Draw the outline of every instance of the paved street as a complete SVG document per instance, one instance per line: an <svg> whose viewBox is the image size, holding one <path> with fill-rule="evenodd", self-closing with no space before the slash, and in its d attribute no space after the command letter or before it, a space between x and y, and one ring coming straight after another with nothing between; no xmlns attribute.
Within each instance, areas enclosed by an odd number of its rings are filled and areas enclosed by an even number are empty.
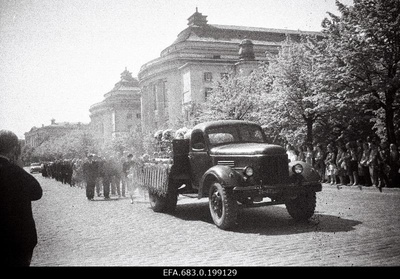
<svg viewBox="0 0 400 279"><path fill-rule="evenodd" d="M303 224L294 222L287 212L284 206L273 206L241 210L238 220L239 224L234 231L224 231L215 227L209 214L207 201L180 197L175 215L154 213L143 196L137 195L135 204L130 204L130 199L113 197L109 202L97 197L91 202L86 200L84 189L77 188L44 178L39 174L34 174L41 184L44 190L42 199L32 203L38 234L39 242L34 252L31 266L372 266L396 266L400 264L400 189L383 189L383 194L374 188L365 188L361 191L355 187L348 187L338 190L334 187L324 184L323 191L317 194L317 206L316 213L309 223Z"/></svg>

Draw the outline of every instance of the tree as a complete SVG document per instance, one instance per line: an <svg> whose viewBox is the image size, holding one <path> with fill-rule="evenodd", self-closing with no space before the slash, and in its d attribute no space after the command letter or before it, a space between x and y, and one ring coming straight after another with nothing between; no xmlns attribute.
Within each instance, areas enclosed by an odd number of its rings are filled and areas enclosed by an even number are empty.
<svg viewBox="0 0 400 279"><path fill-rule="evenodd" d="M145 139L142 133L140 125L137 125L131 132L127 133L116 134L111 140L106 142L99 151L101 154L106 155L104 154L122 156L126 153L131 153L139 157L141 155L144 153L144 143Z"/></svg>
<svg viewBox="0 0 400 279"><path fill-rule="evenodd" d="M86 156L90 152L95 152L97 149L95 142L90 134L85 131L79 130L74 130L62 135L59 137L50 138L34 149L32 156L41 160L42 161L50 161L58 159L64 159L81 158Z"/></svg>
<svg viewBox="0 0 400 279"><path fill-rule="evenodd" d="M289 142L293 143L307 143L312 144L314 139L313 131L317 122L323 123L332 111L332 105L335 100L334 96L327 91L321 90L319 75L320 67L319 63L321 62L318 46L318 41L314 38L304 38L298 43L287 40L282 46L277 56L269 56L269 64L267 68L267 75L263 76L268 79L264 84L269 84L269 89L264 92L263 99L267 101L262 116L263 121L267 128L277 131Z"/></svg>
<svg viewBox="0 0 400 279"><path fill-rule="evenodd" d="M394 120L399 118L400 94L400 0L354 0L354 6L348 7L336 0L341 16L329 14L330 18L323 21L323 31L326 36L327 43L332 46L325 56L335 63L328 74L341 88L339 95L364 111L373 114L372 120L378 133L391 143L399 142L396 133L399 129L399 124Z"/></svg>
<svg viewBox="0 0 400 279"><path fill-rule="evenodd" d="M197 109L195 113L195 118L197 122L216 120L229 119L244 120L259 121L259 111L261 107L260 100L261 100L261 96L259 71L252 71L254 72L247 76L241 74L236 76L232 75L215 83L211 92L204 103L196 105Z"/></svg>

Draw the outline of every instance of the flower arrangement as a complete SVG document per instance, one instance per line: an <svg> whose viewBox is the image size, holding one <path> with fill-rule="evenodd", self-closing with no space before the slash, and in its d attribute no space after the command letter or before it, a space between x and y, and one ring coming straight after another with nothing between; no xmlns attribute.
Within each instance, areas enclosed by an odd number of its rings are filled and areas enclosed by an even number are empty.
<svg viewBox="0 0 400 279"><path fill-rule="evenodd" d="M156 146L156 151L151 155L147 153L142 155L130 170L129 177L134 184L144 189L161 196L165 196L167 194L170 170L173 163L172 158L172 140L176 138L185 138L190 130L185 127L180 129L175 132L171 129L164 130L159 130L154 133L154 137Z"/></svg>

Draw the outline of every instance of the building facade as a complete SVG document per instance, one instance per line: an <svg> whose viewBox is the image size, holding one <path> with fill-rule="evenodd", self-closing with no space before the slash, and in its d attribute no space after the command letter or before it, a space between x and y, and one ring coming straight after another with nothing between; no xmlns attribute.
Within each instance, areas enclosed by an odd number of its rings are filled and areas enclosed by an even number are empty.
<svg viewBox="0 0 400 279"><path fill-rule="evenodd" d="M80 122L75 123L67 122L62 122L58 123L52 118L51 124L46 126L42 124L42 127L32 127L30 131L24 134L25 138L25 145L35 148L39 146L44 142L53 139L51 138L56 138L66 134L69 132L76 130L88 130L88 124L84 124Z"/></svg>
<svg viewBox="0 0 400 279"><path fill-rule="evenodd" d="M89 110L91 119L90 126L91 131L96 140L103 143L118 135L131 132L141 121L141 111L140 90L138 81L126 68L121 74L121 80L117 82L112 90L104 95L104 101L92 105Z"/></svg>
<svg viewBox="0 0 400 279"><path fill-rule="evenodd" d="M208 24L207 18L196 10L188 19L188 27L179 33L176 40L169 46L162 51L160 57L148 62L142 66L138 74L139 82L141 89L141 104L142 126L146 130L153 131L157 129L171 128L189 119L191 104L204 102L214 83L230 74L235 74L239 73L248 74L257 66L260 61L266 61L266 53L277 53L280 45L289 38L295 41L300 40L301 34L318 35L318 32L303 32L299 31L224 25Z"/></svg>

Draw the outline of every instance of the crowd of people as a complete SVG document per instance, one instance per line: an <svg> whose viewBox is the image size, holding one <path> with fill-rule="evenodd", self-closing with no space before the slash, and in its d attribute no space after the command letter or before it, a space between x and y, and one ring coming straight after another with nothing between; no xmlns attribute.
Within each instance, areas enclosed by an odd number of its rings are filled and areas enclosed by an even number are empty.
<svg viewBox="0 0 400 279"><path fill-rule="evenodd" d="M86 189L86 198L91 201L94 200L95 193L99 197L103 196L106 199L110 199L110 194L120 197L125 197L127 192L133 204L134 186L128 178L129 171L133 164L133 155L129 154L125 157L119 158L115 156L100 157L90 153L85 159L69 159L57 160L53 162L44 162L42 170L42 176L48 178L52 178L64 184L68 184L72 187L77 187Z"/></svg>
<svg viewBox="0 0 400 279"><path fill-rule="evenodd" d="M321 177L321 181L335 185L339 189L344 185L351 186L349 185L358 186L361 190L363 186L376 186L381 192L383 187L400 187L400 167L399 148L393 143L389 145L387 142L381 142L376 138L368 137L365 141L360 140L346 142L340 141L330 143L325 147L321 144L301 146L297 148L289 144L286 147L288 156L291 161L299 160L311 164Z"/></svg>

